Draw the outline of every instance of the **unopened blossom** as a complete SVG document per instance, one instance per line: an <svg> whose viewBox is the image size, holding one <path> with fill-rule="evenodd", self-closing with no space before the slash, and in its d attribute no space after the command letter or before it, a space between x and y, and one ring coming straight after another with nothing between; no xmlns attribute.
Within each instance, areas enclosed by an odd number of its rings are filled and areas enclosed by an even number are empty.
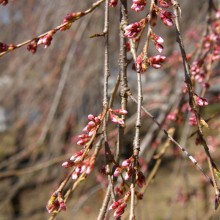
<svg viewBox="0 0 220 220"><path fill-rule="evenodd" d="M207 106L208 105L208 101L204 98L198 96L194 99L196 100L196 104L200 106Z"/></svg>
<svg viewBox="0 0 220 220"><path fill-rule="evenodd" d="M111 204L108 210L111 210L115 209L125 201L122 199L120 199L116 201Z"/></svg>
<svg viewBox="0 0 220 220"><path fill-rule="evenodd" d="M125 31L124 36L128 38L134 38L138 36L141 31L143 27L141 23L142 22L136 22L134 23L133 23L129 25L125 28Z"/></svg>
<svg viewBox="0 0 220 220"><path fill-rule="evenodd" d="M39 39L37 43L37 45L44 44L45 45L44 48L48 48L46 47L50 46L51 42L53 38L52 39L52 34L48 33L50 34L47 34Z"/></svg>
<svg viewBox="0 0 220 220"><path fill-rule="evenodd" d="M134 0L132 1L133 3L131 7L131 9L135 10L137 12L142 11L146 5L146 2L148 1L144 0Z"/></svg>
<svg viewBox="0 0 220 220"><path fill-rule="evenodd" d="M160 14L160 17L163 22L165 25L170 27L173 26L174 22L173 24L172 18L175 18L175 15L171 12L166 11L162 10Z"/></svg>
<svg viewBox="0 0 220 220"><path fill-rule="evenodd" d="M160 68L162 63L165 61L166 57L165 56L157 55L155 56L154 56L150 58L149 59L150 65L154 68L159 69Z"/></svg>
<svg viewBox="0 0 220 220"><path fill-rule="evenodd" d="M37 49L37 45L38 46L36 41L35 40L33 41L27 45L27 50L31 52L32 52L32 54L36 53Z"/></svg>
<svg viewBox="0 0 220 220"><path fill-rule="evenodd" d="M168 1L162 0L158 0L160 6L166 8L170 7L172 4L171 0L166 0Z"/></svg>
<svg viewBox="0 0 220 220"><path fill-rule="evenodd" d="M114 213L114 218L116 218L116 219L120 217L124 212L127 205L125 202L123 203L117 207L117 208Z"/></svg>
<svg viewBox="0 0 220 220"><path fill-rule="evenodd" d="M117 167L115 170L113 175L116 177L120 175L122 171L122 168L121 167Z"/></svg>
<svg viewBox="0 0 220 220"><path fill-rule="evenodd" d="M131 164L132 160L132 158L131 158L124 160L122 163L122 167L127 167Z"/></svg>
<svg viewBox="0 0 220 220"><path fill-rule="evenodd" d="M112 7L116 7L118 2L118 0L110 0L109 2L109 6Z"/></svg>
<svg viewBox="0 0 220 220"><path fill-rule="evenodd" d="M66 209L66 205L64 199L62 197L61 193L54 193L50 198L48 202L46 207L48 212L50 213L54 213L58 211L58 210L65 211Z"/></svg>
<svg viewBox="0 0 220 220"><path fill-rule="evenodd" d="M77 162L80 160L82 155L83 155L84 151L85 150L82 150L73 155L70 159L71 161L76 163Z"/></svg>
<svg viewBox="0 0 220 220"><path fill-rule="evenodd" d="M62 24L66 24L61 28L59 29L62 31L64 31L70 28L73 22L77 20L85 14L83 12L79 12L77 13L73 13L67 14L62 22Z"/></svg>
<svg viewBox="0 0 220 220"><path fill-rule="evenodd" d="M155 46L159 53L161 53L163 50L163 45L162 45L164 42L163 38L161 36L157 35L152 32L151 34L151 38L154 42Z"/></svg>
<svg viewBox="0 0 220 220"><path fill-rule="evenodd" d="M139 55L138 56L135 62L136 71L139 73L142 73L146 71L149 64L147 59L145 57L143 53L142 53Z"/></svg>
<svg viewBox="0 0 220 220"><path fill-rule="evenodd" d="M137 175L137 178L136 182L139 187L142 188L146 182L146 180L144 175L140 170Z"/></svg>
<svg viewBox="0 0 220 220"><path fill-rule="evenodd" d="M75 163L74 162L69 160L70 161L66 161L62 163L62 166L66 168L72 167Z"/></svg>
<svg viewBox="0 0 220 220"><path fill-rule="evenodd" d="M3 52L4 52L8 50L8 45L4 43L0 42L0 53Z"/></svg>

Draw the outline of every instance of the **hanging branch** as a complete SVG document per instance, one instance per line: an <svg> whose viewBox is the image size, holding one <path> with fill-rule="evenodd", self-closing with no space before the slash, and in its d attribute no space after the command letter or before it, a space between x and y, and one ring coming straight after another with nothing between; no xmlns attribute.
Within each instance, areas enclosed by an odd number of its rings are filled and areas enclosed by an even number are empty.
<svg viewBox="0 0 220 220"><path fill-rule="evenodd" d="M204 121L199 113L198 108L196 104L195 95L193 88L193 85L191 80L191 76L189 63L188 63L184 46L181 35L180 28L180 24L179 19L181 10L178 2L177 1L173 1L174 7L175 20L177 41L179 45L182 57L185 75L185 81L187 85L189 98L189 103L195 115L197 123L198 129L198 135L202 145L205 151L207 158L209 169L211 174L212 180L214 186L215 194L215 209L217 209L219 205L220 199L220 194L218 186L216 180L215 176L215 172L219 172L217 167L213 160L209 151L209 148L205 139L202 129L202 125Z"/></svg>
<svg viewBox="0 0 220 220"><path fill-rule="evenodd" d="M44 44L46 49L49 45L50 45L52 40L52 36L58 32L59 31L63 31L69 29L74 22L87 15L92 12L104 2L106 0L100 0L94 3L93 3L92 7L83 12L80 12L69 14L66 16L61 25L58 26L38 36L29 40L28 40L16 45L12 44L8 45L1 43L0 44L2 44L5 46L3 48L2 45L1 45L0 52L0 57L14 50L22 47L26 45L28 45L28 50L29 50L33 53L35 53L37 49L37 46L41 44Z"/></svg>

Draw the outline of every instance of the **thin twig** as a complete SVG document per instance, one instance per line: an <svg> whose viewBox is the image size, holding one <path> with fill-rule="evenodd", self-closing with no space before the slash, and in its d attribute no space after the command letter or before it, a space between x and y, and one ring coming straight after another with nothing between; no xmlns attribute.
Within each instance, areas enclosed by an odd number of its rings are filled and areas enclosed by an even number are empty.
<svg viewBox="0 0 220 220"><path fill-rule="evenodd" d="M26 45L43 37L52 32L55 33L65 27L69 25L73 25L71 24L75 22L75 21L88 14L95 10L98 7L106 0L100 0L94 3L93 3L92 7L81 13L79 17L76 17L74 21L72 22L66 22L49 31L46 32L36 37L29 40L28 40L16 45L14 45L8 48L8 50L0 53L0 57L1 57L6 54L14 50L22 47Z"/></svg>
<svg viewBox="0 0 220 220"><path fill-rule="evenodd" d="M216 210L218 206L220 201L220 194L218 186L216 180L215 175L215 171L219 171L211 156L207 143L203 134L201 122L201 120L203 120L200 115L197 108L194 96L194 92L192 83L191 78L190 68L189 64L187 60L186 53L181 35L180 28L180 23L179 19L180 15L180 10L181 10L178 2L177 1L173 1L174 7L175 20L177 41L179 45L182 57L183 64L184 68L185 77L185 81L187 85L189 97L189 103L196 117L198 129L198 135L205 151L207 158L209 168L215 192L215 197L216 195L215 202L215 208Z"/></svg>

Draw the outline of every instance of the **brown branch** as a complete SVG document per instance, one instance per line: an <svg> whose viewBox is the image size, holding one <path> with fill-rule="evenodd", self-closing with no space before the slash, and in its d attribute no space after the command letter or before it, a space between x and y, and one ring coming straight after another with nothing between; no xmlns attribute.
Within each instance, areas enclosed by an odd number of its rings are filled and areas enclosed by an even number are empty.
<svg viewBox="0 0 220 220"><path fill-rule="evenodd" d="M23 42L19 44L10 46L9 47L6 51L0 53L0 57L1 57L6 54L14 50L22 47L29 44L30 43L39 39L51 33L51 32L55 33L63 28L67 26L71 26L74 22L84 16L92 12L93 11L102 4L105 0L100 0L94 3L93 3L92 7L83 12L79 12L80 14L80 16L76 17L74 20L74 21L68 22L66 22L52 29L51 30L44 33L36 37L29 40Z"/></svg>
<svg viewBox="0 0 220 220"><path fill-rule="evenodd" d="M177 41L179 45L182 57L185 75L185 81L187 85L189 98L189 102L190 106L195 114L197 122L198 130L198 135L200 139L206 154L210 172L211 173L212 181L214 185L215 195L216 196L215 203L215 208L216 210L218 206L220 201L220 194L218 186L216 180L215 175L215 171L219 171L211 156L207 143L203 134L201 120L203 120L200 115L197 108L194 96L194 92L192 83L191 78L190 68L189 64L187 60L186 53L181 35L180 28L180 23L179 19L180 15L180 10L181 10L178 2L177 1L173 1L174 7L175 20L176 32Z"/></svg>

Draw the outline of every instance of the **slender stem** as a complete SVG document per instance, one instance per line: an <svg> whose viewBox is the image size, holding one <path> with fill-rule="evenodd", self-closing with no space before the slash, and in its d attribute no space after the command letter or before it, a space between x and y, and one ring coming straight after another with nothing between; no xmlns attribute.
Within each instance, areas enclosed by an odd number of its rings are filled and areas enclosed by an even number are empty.
<svg viewBox="0 0 220 220"><path fill-rule="evenodd" d="M196 117L198 129L198 135L207 157L208 164L214 186L216 198L215 203L215 208L217 208L219 204L220 198L220 194L218 186L216 180L215 175L215 171L219 171L211 156L207 143L203 134L201 122L202 119L197 108L194 96L194 92L192 83L191 78L190 68L189 64L187 60L186 53L181 35L180 28L180 23L179 19L180 11L181 10L178 2L177 1L173 1L174 5L175 20L176 28L176 33L177 41L179 45L182 57L185 75L185 81L187 85L189 97L189 103Z"/></svg>
<svg viewBox="0 0 220 220"><path fill-rule="evenodd" d="M82 13L79 17L75 17L77 18L72 22L66 22L58 26L53 29L42 34L36 37L29 40L25 41L21 43L8 48L8 50L0 53L0 57L1 57L6 54L14 50L22 47L32 42L33 41L37 40L45 36L53 31L55 33L64 27L68 25L70 25L75 22L75 21L88 14L95 10L96 8L102 4L105 0L98 0L97 2L93 3L92 7L83 12Z"/></svg>
<svg viewBox="0 0 220 220"><path fill-rule="evenodd" d="M156 120L155 116L152 115L146 108L142 106L142 110L153 120L163 132L170 141L174 144L179 147L181 151L185 154L198 169L205 177L209 183L213 186L214 186L212 179L209 177L198 163L196 159L183 147L169 134L167 130L163 129L162 125ZM132 101L135 101L133 102L137 103L137 100L129 91L128 94Z"/></svg>

